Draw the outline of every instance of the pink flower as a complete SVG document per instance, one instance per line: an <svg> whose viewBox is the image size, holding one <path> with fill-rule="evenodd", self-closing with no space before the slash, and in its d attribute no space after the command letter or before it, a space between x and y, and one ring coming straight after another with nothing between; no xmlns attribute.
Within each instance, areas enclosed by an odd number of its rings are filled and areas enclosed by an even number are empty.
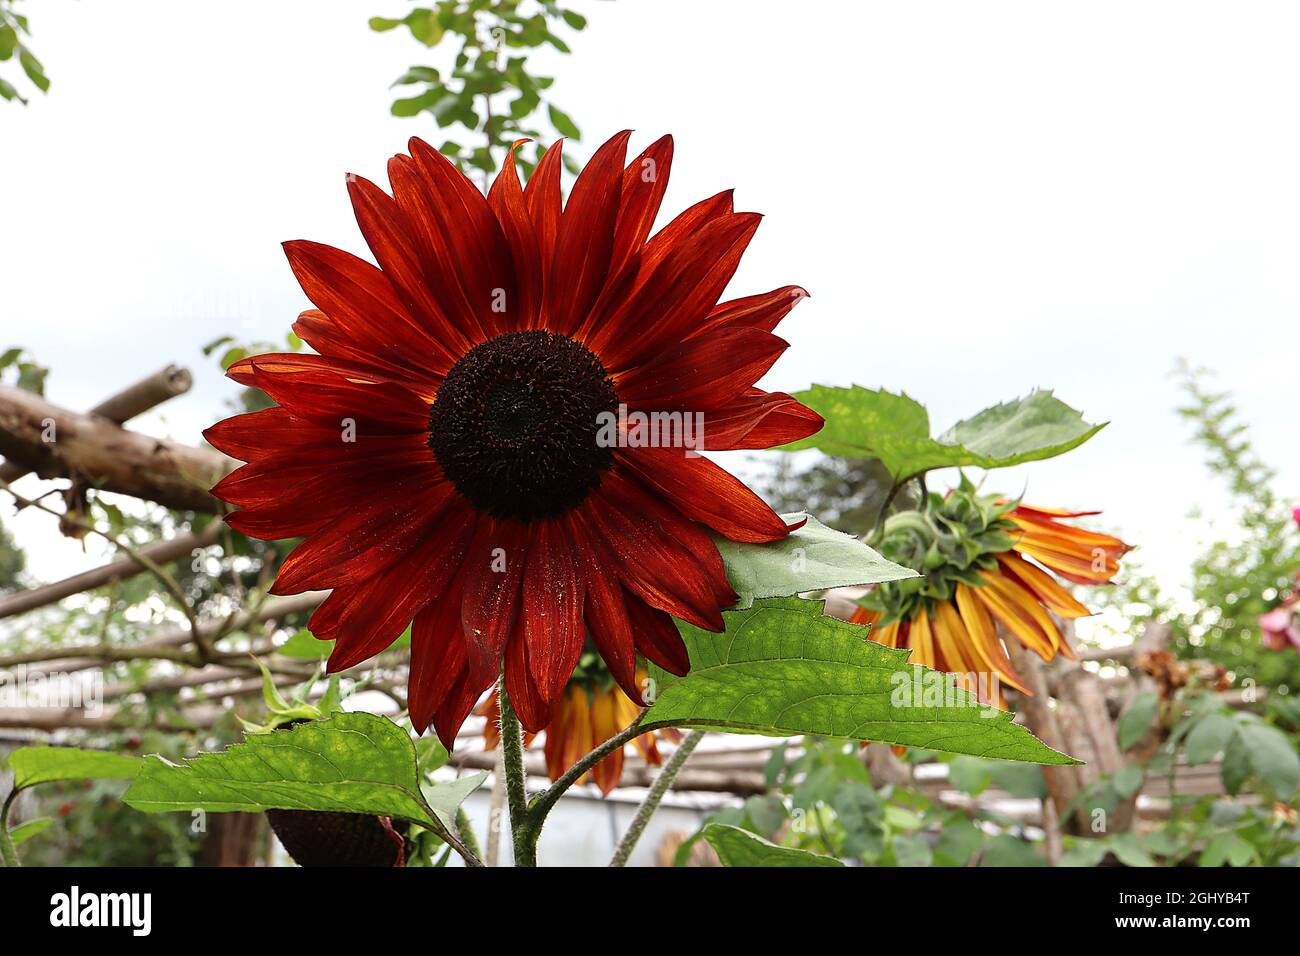
<svg viewBox="0 0 1300 956"><path fill-rule="evenodd" d="M1297 596L1293 595L1277 608L1258 617L1257 622L1261 629L1264 644L1271 649L1283 650L1290 646L1300 652L1300 625L1297 621L1296 612Z"/></svg>
<svg viewBox="0 0 1300 956"><path fill-rule="evenodd" d="M1293 518L1298 526L1300 526L1300 506L1296 506L1292 512Z"/></svg>

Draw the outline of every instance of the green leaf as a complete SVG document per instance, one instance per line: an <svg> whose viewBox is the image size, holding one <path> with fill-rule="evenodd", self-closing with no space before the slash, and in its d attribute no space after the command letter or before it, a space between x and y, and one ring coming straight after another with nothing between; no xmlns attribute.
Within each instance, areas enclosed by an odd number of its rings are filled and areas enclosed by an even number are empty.
<svg viewBox="0 0 1300 956"><path fill-rule="evenodd" d="M1142 786L1145 780L1145 774L1142 767L1136 764L1130 764L1117 771L1111 779L1112 788L1121 798L1126 799L1133 796Z"/></svg>
<svg viewBox="0 0 1300 956"><path fill-rule="evenodd" d="M704 828L703 835L718 855L724 866L731 867L843 867L843 863L837 859L796 849L778 846L748 831L729 825L714 823Z"/></svg>
<svg viewBox="0 0 1300 956"><path fill-rule="evenodd" d="M825 427L816 434L781 448L787 451L815 448L838 457L880 459L898 483L935 468L971 466L990 469L1055 457L1084 443L1104 426L1088 424L1077 411L1056 399L1050 391L1034 391L1025 397L985 409L972 418L958 423L936 439L931 437L927 410L909 396L855 386L846 388L816 385L794 396L827 419Z"/></svg>
<svg viewBox="0 0 1300 956"><path fill-rule="evenodd" d="M1277 729L1266 724L1254 722L1243 722L1239 728L1239 737L1248 757L1251 771L1279 797L1288 798L1300 783L1300 759L1286 735Z"/></svg>
<svg viewBox="0 0 1300 956"><path fill-rule="evenodd" d="M1125 866L1134 868L1143 867L1153 867L1157 865L1141 844L1137 836L1132 833L1121 833L1107 840L1109 848Z"/></svg>
<svg viewBox="0 0 1300 956"><path fill-rule="evenodd" d="M1208 842L1198 861L1199 867L1218 867L1229 863L1234 866L1245 866L1255 857L1255 851L1251 844L1234 832L1219 833Z"/></svg>
<svg viewBox="0 0 1300 956"><path fill-rule="evenodd" d="M1240 733L1233 736L1226 747L1220 767L1220 775L1226 792L1231 795L1235 795L1239 792L1252 770L1250 755Z"/></svg>
<svg viewBox="0 0 1300 956"><path fill-rule="evenodd" d="M1194 765L1207 763L1226 748L1237 731L1237 725L1227 714L1213 713L1196 722L1187 736L1184 746L1184 754L1188 763Z"/></svg>
<svg viewBox="0 0 1300 956"><path fill-rule="evenodd" d="M1058 866L1065 867L1096 867L1104 858L1108 850L1106 843L1100 840L1075 838L1066 851L1062 855Z"/></svg>
<svg viewBox="0 0 1300 956"><path fill-rule="evenodd" d="M295 632L287 641L274 650L277 654L296 659L315 662L329 656L334 646L334 641L324 641L316 639L309 630L303 628Z"/></svg>
<svg viewBox="0 0 1300 956"><path fill-rule="evenodd" d="M560 135L576 140L580 138L580 130L568 115L553 105L548 105L548 112L551 123Z"/></svg>
<svg viewBox="0 0 1300 956"><path fill-rule="evenodd" d="M830 802L844 831L843 853L861 859L872 859L884 852L884 809L877 793L871 786L860 782L844 781L836 790Z"/></svg>
<svg viewBox="0 0 1300 956"><path fill-rule="evenodd" d="M18 790L49 782L90 779L132 779L140 772L144 764L141 758L100 751L90 751L59 747L33 747L16 750L9 756L9 764L15 775L14 789Z"/></svg>
<svg viewBox="0 0 1300 956"><path fill-rule="evenodd" d="M435 813L421 793L414 746L408 733L386 718L360 712L339 714L327 720L306 723L264 735L249 736L245 742L218 753L200 755L177 765L158 757L150 759L123 798L127 804L145 812L189 811L201 809L211 812L257 812L272 808L367 813L397 817L435 828Z"/></svg>
<svg viewBox="0 0 1300 956"><path fill-rule="evenodd" d="M1029 765L999 763L991 765L990 774L994 785L1004 790L1013 797L1022 798L1042 798L1047 796L1046 784L1041 770L1037 766Z"/></svg>
<svg viewBox="0 0 1300 956"><path fill-rule="evenodd" d="M1144 737L1155 718L1159 708L1159 697L1153 692L1144 692L1136 696L1122 715L1118 723L1117 732L1118 742L1121 750L1127 750Z"/></svg>
<svg viewBox="0 0 1300 956"><path fill-rule="evenodd" d="M906 663L908 650L892 649L867 641L865 628L822 615L822 602L789 598L761 600L748 610L724 612L726 634L712 634L684 622L677 622L689 654L691 668L688 676L679 679L655 667L657 695L643 722L646 729L671 726L715 728L731 732L787 736L806 734L883 742L991 758L1068 765L1079 762L1050 748L1012 721L1012 714L980 705L974 697L953 686L949 676Z"/></svg>
<svg viewBox="0 0 1300 956"><path fill-rule="evenodd" d="M315 662L330 656L336 643L332 640L319 640L307 629L303 628L290 637L284 644L275 649L275 653L292 658ZM385 650L388 651L409 646L411 633L410 626Z"/></svg>
<svg viewBox="0 0 1300 956"><path fill-rule="evenodd" d="M394 29L399 26L403 25L404 21L399 19L386 18L380 17L373 17L369 19L369 26L373 31L382 32L388 31Z"/></svg>
<svg viewBox="0 0 1300 956"><path fill-rule="evenodd" d="M891 846L897 865L901 867L923 867L930 866L933 861L933 854L925 837L918 835L911 836L896 836L892 842Z"/></svg>
<svg viewBox="0 0 1300 956"><path fill-rule="evenodd" d="M974 757L959 756L948 763L948 781L959 790L971 796L977 796L989 787L992 782L989 763Z"/></svg>
<svg viewBox="0 0 1300 956"><path fill-rule="evenodd" d="M983 844L985 835L981 829L970 820L962 818L956 818L946 821L934 849L934 864L942 866L966 866Z"/></svg>
<svg viewBox="0 0 1300 956"><path fill-rule="evenodd" d="M45 817L27 821L9 831L9 836L14 846L17 847L46 829L55 822L53 818Z"/></svg>
<svg viewBox="0 0 1300 956"><path fill-rule="evenodd" d="M781 515L788 525L806 517L804 526L783 539L765 544L746 544L715 537L729 581L740 597L734 609L741 610L751 607L756 598L784 597L807 591L920 577L919 573L889 561L855 537L824 526L814 518L801 513Z"/></svg>
<svg viewBox="0 0 1300 956"><path fill-rule="evenodd" d="M1033 845L1008 834L999 834L991 839L980 862L981 867L1040 867L1048 865L1046 859L1034 849Z"/></svg>
<svg viewBox="0 0 1300 956"><path fill-rule="evenodd" d="M28 50L22 49L19 54L20 63L24 71L33 84L37 86L42 92L47 92L50 82L44 73L42 64Z"/></svg>
<svg viewBox="0 0 1300 956"><path fill-rule="evenodd" d="M423 794L429 806L442 824L449 829L455 829L456 810L465 799L482 785L487 776L486 770L447 782L441 782L423 787Z"/></svg>
<svg viewBox="0 0 1300 956"><path fill-rule="evenodd" d="M1050 390L1035 390L1027 396L984 409L972 418L959 422L936 439L943 445L961 446L984 461L974 463L984 468L1001 467L1052 458L1081 445L1103 428L1105 424L1093 425L1083 420L1081 413L1057 399Z"/></svg>

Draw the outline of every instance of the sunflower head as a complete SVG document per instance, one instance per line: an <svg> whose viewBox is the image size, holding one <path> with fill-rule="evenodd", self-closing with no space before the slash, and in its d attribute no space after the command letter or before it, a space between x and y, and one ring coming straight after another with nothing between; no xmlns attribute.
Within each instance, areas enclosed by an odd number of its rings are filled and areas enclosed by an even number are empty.
<svg viewBox="0 0 1300 956"><path fill-rule="evenodd" d="M999 681L1030 693L1012 665L1002 640L1013 638L1045 659L1073 653L1056 620L1087 616L1091 612L1054 578L1053 573L1074 583L1109 584L1129 546L1112 536L1076 527L1063 520L1094 513L1029 507L997 495L982 495L963 477L960 486L946 495L928 494L921 510L898 513L886 521L881 551L893 561L924 571L924 577L880 584L862 598L852 621L875 626L874 639L889 646L911 648L911 662L964 676L965 685L984 701L1002 705Z"/></svg>
<svg viewBox="0 0 1300 956"><path fill-rule="evenodd" d="M512 149L486 196L446 157L417 138L388 164L389 191L357 175L347 185L360 231L374 262L309 240L285 243L290 266L314 308L301 313L293 330L315 353L252 355L229 366L229 376L268 395L274 406L219 423L204 433L211 444L245 463L212 490L236 509L225 518L233 529L260 539L303 539L277 571L274 594L330 591L308 622L313 636L335 642L328 669L337 672L376 656L411 626L410 717L419 732L432 725L448 747L473 706L500 674L524 728L537 733L573 701L568 685L588 640L629 703L638 700L637 659L683 675L690 662L673 617L719 633L735 597L713 535L750 544L780 540L791 529L765 502L699 451L769 448L798 440L820 429L823 419L791 396L755 387L788 345L773 329L807 293L794 285L720 302L762 217L734 209L730 190L694 203L655 233L673 156L673 140L665 135L629 161L624 131L597 149L565 198L561 191L561 146L554 145L522 184ZM659 440L635 441L623 422L652 422Z"/></svg>
<svg viewBox="0 0 1300 956"><path fill-rule="evenodd" d="M1010 550L1016 545L1016 525L1007 516L1015 506L999 496L981 496L963 475L961 486L945 495L933 492L926 495L920 510L898 512L885 523L881 552L895 562L921 571L923 576L878 586L863 599L863 605L881 613L883 623L912 617L919 607L953 599L958 582L977 588L983 584L983 573L996 567L996 555Z"/></svg>

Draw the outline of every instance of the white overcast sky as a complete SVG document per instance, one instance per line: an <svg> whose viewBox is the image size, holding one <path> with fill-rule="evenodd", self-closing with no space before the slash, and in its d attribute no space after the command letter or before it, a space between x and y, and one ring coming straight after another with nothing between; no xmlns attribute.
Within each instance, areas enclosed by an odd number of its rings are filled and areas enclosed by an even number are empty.
<svg viewBox="0 0 1300 956"><path fill-rule="evenodd" d="M635 146L670 130L678 146L665 212L734 185L739 207L767 214L731 290L740 295L794 282L812 292L781 329L793 346L763 384L792 391L816 382L902 389L928 404L936 432L987 405L1044 385L1110 428L1070 456L996 476L996 484L1038 503L1101 509L1170 584L1179 582L1203 528L1185 516L1224 500L1173 410L1179 399L1169 373L1177 355L1218 369L1218 385L1233 390L1285 495L1300 496L1300 446L1295 422L1300 245L1300 6L1281 3L937 3L573 0L591 20L569 57L538 55L537 66L555 70L554 97L584 128L583 155L619 128L637 129ZM194 442L234 389L198 349L217 335L279 337L305 303L279 250L282 239L310 238L365 253L343 190L346 170L383 180L384 161L414 133L441 142L432 121L391 118L389 83L410 64L446 60L447 50L426 51L406 34L371 34L367 17L405 12L403 2L44 0L24 3L53 87L25 108L0 104L0 346L23 344L53 367L47 394L57 403L82 408L169 361L191 366L198 386L141 427ZM60 577L97 559L72 542L54 542L46 517L27 514L14 523L40 578Z"/></svg>

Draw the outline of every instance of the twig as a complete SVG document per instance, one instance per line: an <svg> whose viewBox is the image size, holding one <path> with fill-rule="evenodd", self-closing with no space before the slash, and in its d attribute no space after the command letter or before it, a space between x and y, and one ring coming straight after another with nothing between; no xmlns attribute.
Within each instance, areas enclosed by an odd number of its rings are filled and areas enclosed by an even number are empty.
<svg viewBox="0 0 1300 956"><path fill-rule="evenodd" d="M703 730L692 730L685 737L662 769L620 842L609 865L613 867L624 867L643 833L651 817L657 809L682 768L705 734Z"/></svg>

